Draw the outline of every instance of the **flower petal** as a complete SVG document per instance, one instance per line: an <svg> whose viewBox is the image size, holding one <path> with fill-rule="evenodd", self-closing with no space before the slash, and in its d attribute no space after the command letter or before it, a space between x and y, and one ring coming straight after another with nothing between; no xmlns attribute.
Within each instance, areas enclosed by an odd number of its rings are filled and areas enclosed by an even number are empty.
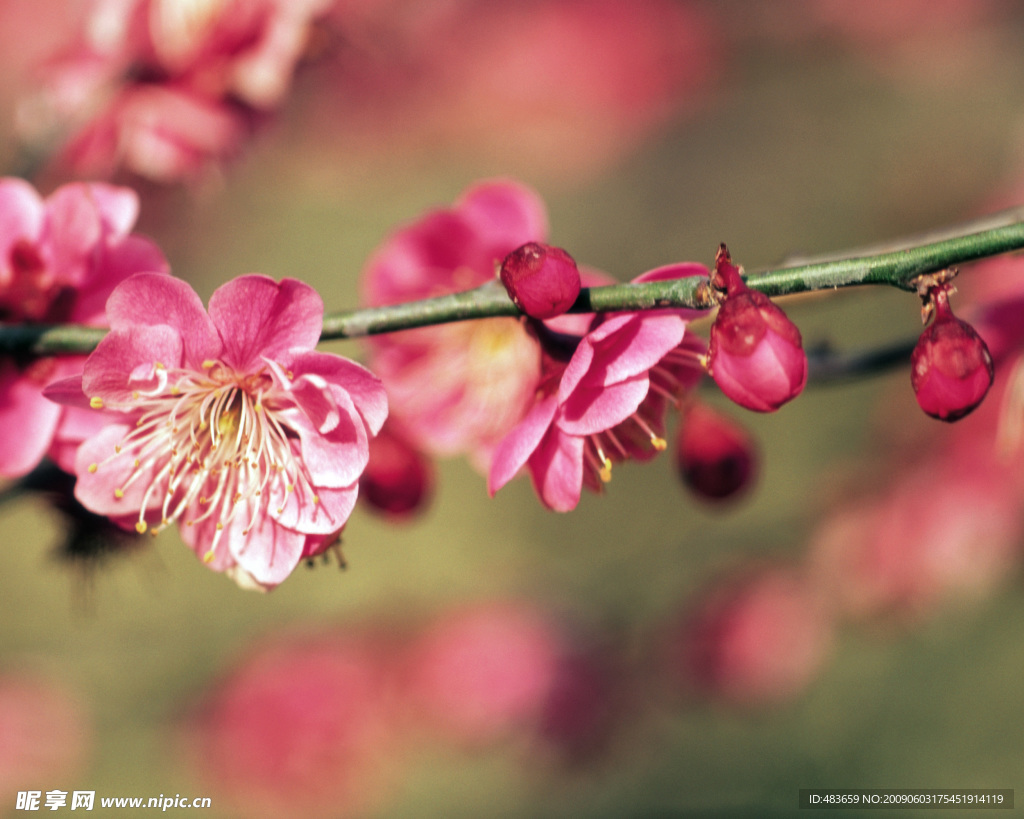
<svg viewBox="0 0 1024 819"><path fill-rule="evenodd" d="M83 392L90 398L98 398L108 402L125 403L131 401L134 392L146 389L147 385L138 378L137 372L151 372L157 363L170 368L179 367L183 357L183 341L177 329L164 325L148 326L140 325L111 331L100 343L85 363L82 381Z"/></svg>
<svg viewBox="0 0 1024 819"><path fill-rule="evenodd" d="M45 209L43 201L33 187L23 180L15 178L6 178L0 181L0 270L6 267L8 256L11 246L21 239L34 241L39 238L44 219Z"/></svg>
<svg viewBox="0 0 1024 819"><path fill-rule="evenodd" d="M358 480L368 461L368 435L351 401L345 393L336 387L330 387L330 395L334 411L335 425L325 432L320 431L313 420L303 411L290 410L280 413L298 434L301 444L301 460L315 487L339 488L349 486Z"/></svg>
<svg viewBox="0 0 1024 819"><path fill-rule="evenodd" d="M566 512L575 508L580 500L583 478L584 438L564 434L556 428L552 428L529 459L529 466L535 489L545 505L555 511Z"/></svg>
<svg viewBox="0 0 1024 819"><path fill-rule="evenodd" d="M557 396L552 394L535 405L526 416L499 444L495 450L488 477L488 492L492 496L519 472L532 456L551 425L558 407Z"/></svg>
<svg viewBox="0 0 1024 819"><path fill-rule="evenodd" d="M101 258L96 265L92 266L73 306L70 318L73 322L106 324L106 304L113 289L133 274L145 272L166 274L170 272L168 263L156 244L143 237L131 235L104 250Z"/></svg>
<svg viewBox="0 0 1024 819"><path fill-rule="evenodd" d="M156 482L160 464L148 463L135 467L135 454L118 453L117 449L131 429L128 425L115 423L106 426L96 435L83 443L79 448L75 461L75 472L78 477L75 488L75 497L89 510L101 515L122 518L138 518L144 498L148 509L158 508L163 501L166 490L166 477ZM134 472L140 473L129 483Z"/></svg>
<svg viewBox="0 0 1024 819"><path fill-rule="evenodd" d="M562 404L554 425L568 434L584 436L606 431L630 417L639 407L649 391L649 377L644 373L616 384L602 387L581 386Z"/></svg>
<svg viewBox="0 0 1024 819"><path fill-rule="evenodd" d="M199 297L189 284L173 277L154 273L138 273L117 286L107 302L106 310L110 325L114 330L136 326L166 325L176 330L183 342L183 362L198 369L205 360L219 358L222 347L216 328L208 316Z"/></svg>
<svg viewBox="0 0 1024 819"><path fill-rule="evenodd" d="M286 528L293 529L304 534L323 535L335 532L345 524L354 507L358 492L358 483L338 488L317 487L316 502L311 501L307 494L297 491L287 492L280 482L274 482L267 501L267 515Z"/></svg>
<svg viewBox="0 0 1024 819"><path fill-rule="evenodd" d="M316 290L304 283L287 278L278 283L266 276L254 274L233 279L215 291L209 302L209 315L220 334L224 347L222 356L226 364L240 371L247 371L263 357L281 361L292 348L311 349L318 343L322 328L323 302Z"/></svg>
<svg viewBox="0 0 1024 819"><path fill-rule="evenodd" d="M0 475L11 477L27 474L38 464L48 449L63 408L44 397L39 385L23 375L17 366L6 360L0 366L0 428L7 430L0 438Z"/></svg>
<svg viewBox="0 0 1024 819"><path fill-rule="evenodd" d="M336 355L314 351L293 354L290 366L297 378L304 374L316 374L341 388L349 395L371 434L376 435L380 430L388 414L387 394L380 379L367 369L352 361Z"/></svg>

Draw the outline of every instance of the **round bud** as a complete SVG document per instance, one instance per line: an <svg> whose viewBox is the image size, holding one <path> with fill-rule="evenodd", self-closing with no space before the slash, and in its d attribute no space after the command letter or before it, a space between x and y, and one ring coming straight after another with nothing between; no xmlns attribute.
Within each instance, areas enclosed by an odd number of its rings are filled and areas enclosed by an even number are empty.
<svg viewBox="0 0 1024 819"><path fill-rule="evenodd" d="M360 499L385 516L392 518L405 518L421 510L429 500L433 482L432 469L427 458L386 424L379 434L369 441L369 460L360 480Z"/></svg>
<svg viewBox="0 0 1024 819"><path fill-rule="evenodd" d="M731 498L749 487L755 475L757 466L756 446L747 432L726 416L702 404L693 404L685 415L677 442L677 464L680 476L689 489L703 499L714 501Z"/></svg>
<svg viewBox="0 0 1024 819"><path fill-rule="evenodd" d="M539 319L547 319L563 314L573 305L581 290L581 277L575 261L565 250L534 242L523 245L509 253L501 263L500 278L510 297L517 307L529 316Z"/></svg>
<svg viewBox="0 0 1024 819"><path fill-rule="evenodd" d="M981 403L993 383L994 369L991 356L985 343L970 325L954 316L945 298L936 300L936 319L923 331L912 354L911 381L918 403L925 413L940 420L951 422L966 416Z"/></svg>

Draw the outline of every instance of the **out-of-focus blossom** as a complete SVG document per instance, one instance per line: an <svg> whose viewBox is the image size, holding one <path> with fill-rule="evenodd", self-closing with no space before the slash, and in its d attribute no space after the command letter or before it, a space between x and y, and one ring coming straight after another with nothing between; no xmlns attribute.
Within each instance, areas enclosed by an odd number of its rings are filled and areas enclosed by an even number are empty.
<svg viewBox="0 0 1024 819"><path fill-rule="evenodd" d="M388 391L392 416L400 422L418 448L435 455L467 454L479 464L488 464L491 449L527 411L540 378L540 346L518 319L512 318L459 322L369 338L370 367L381 377ZM509 182L486 182L469 189L451 209L436 210L393 234L372 256L364 273L364 302L370 306L387 305L463 291L494 280L498 263L517 246L544 238L548 228L543 203L528 188Z"/></svg>
<svg viewBox="0 0 1024 819"><path fill-rule="evenodd" d="M487 486L492 495L524 468L528 468L538 495L551 510L570 511L578 504L583 486L597 490L610 480L613 461L644 456L667 447L663 437L666 399L674 400L685 385L675 374L671 356L682 346L688 318L694 311L676 310L612 313L581 338L567 363L551 361L532 409L497 447ZM637 281L708 274L700 264L681 264L640 276Z"/></svg>
<svg viewBox="0 0 1024 819"><path fill-rule="evenodd" d="M429 724L459 741L471 745L492 742L516 730L533 730L550 693L557 673L561 641L556 625L540 611L527 604L516 602L489 602L450 612L432 625L412 649L408 675L408 696Z"/></svg>
<svg viewBox="0 0 1024 819"><path fill-rule="evenodd" d="M76 461L76 496L88 509L133 524L140 533L180 521L183 540L216 571L226 571L240 583L269 589L284 580L302 558L322 550L345 523L355 503L359 478L368 460L368 439L379 431L387 414L386 396L376 376L343 357L314 351L322 326L323 304L317 292L301 282L250 275L233 280L212 294L208 315L197 295L184 281L141 273L116 288L106 307L112 330L86 361L83 375L51 386L54 400L83 401L105 413L108 425L81 446Z"/></svg>
<svg viewBox="0 0 1024 819"><path fill-rule="evenodd" d="M388 422L369 443L369 460L360 480L360 500L391 520L405 519L421 511L430 500L434 482L434 471L430 460L410 443L404 434L395 429L395 424Z"/></svg>
<svg viewBox="0 0 1024 819"><path fill-rule="evenodd" d="M260 113L270 111L282 101L306 44L312 22L326 10L331 0L94 0L78 38L41 68L41 93L25 102L20 112L21 129L29 139L44 137L53 131L72 136L59 161L78 174L111 173L119 167L163 183L189 177L236 152L243 137L251 131Z"/></svg>
<svg viewBox="0 0 1024 819"><path fill-rule="evenodd" d="M539 174L545 179L575 180L599 172L677 119L694 113L725 65L724 36L698 3L663 0L520 0L501 3L467 0L424 2L343 3L332 20L346 43L325 82L315 121L331 120L339 137L333 150L363 156L376 150L388 158L397 150L454 146L519 174Z"/></svg>
<svg viewBox="0 0 1024 819"><path fill-rule="evenodd" d="M392 730L392 712L387 679L387 661L381 648L368 639L301 637L277 641L259 648L207 694L191 722L189 736L192 754L204 786L213 790L215 803L246 817L330 817L360 815L375 806L383 796Z"/></svg>
<svg viewBox="0 0 1024 819"><path fill-rule="evenodd" d="M674 628L669 641L670 674L675 683L709 696L742 705L763 705L784 702L803 692L819 673L829 653L834 631L830 613L807 578L791 568L774 567L749 571L713 586Z"/></svg>
<svg viewBox="0 0 1024 819"><path fill-rule="evenodd" d="M63 686L40 674L24 672L8 672L0 675L0 796L9 808L13 808L17 791L55 787L79 774L91 743L91 730L81 706Z"/></svg>
<svg viewBox="0 0 1024 819"><path fill-rule="evenodd" d="M536 319L549 319L565 313L573 305L581 290L581 277L576 263L568 253L561 248L530 242L516 249L506 256L500 267L500 278L513 302L526 314Z"/></svg>
<svg viewBox="0 0 1024 819"><path fill-rule="evenodd" d="M725 295L711 329L707 358L708 371L725 394L743 407L760 412L772 412L798 395L804 388L807 378L807 359L799 330L767 296L746 286L741 277L740 269L732 264L727 248L722 244L717 257L712 285Z"/></svg>
<svg viewBox="0 0 1024 819"><path fill-rule="evenodd" d="M103 305L115 286L136 272L167 273L168 263L152 241L131 233L138 213L138 199L131 190L102 184L71 184L62 187L43 200L30 184L16 178L0 179L0 320L22 322L105 324ZM63 469L72 470L77 445L100 427L98 421L82 410L61 407L46 400L41 392L48 382L82 371L83 356L22 360L8 357L0 361L0 426L18 433L0 436L0 475L13 476L25 475L48 453Z"/></svg>
<svg viewBox="0 0 1024 819"><path fill-rule="evenodd" d="M726 416L702 403L694 401L684 411L678 438L676 453L678 470L686 486L701 498L714 501L733 498L749 487L754 478L757 466L756 446L751 436L737 424Z"/></svg>

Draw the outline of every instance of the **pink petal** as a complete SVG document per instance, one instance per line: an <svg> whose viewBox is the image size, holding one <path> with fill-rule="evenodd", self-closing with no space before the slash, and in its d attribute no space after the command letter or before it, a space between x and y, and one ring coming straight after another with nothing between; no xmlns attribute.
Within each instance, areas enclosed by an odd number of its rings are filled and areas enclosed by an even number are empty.
<svg viewBox="0 0 1024 819"><path fill-rule="evenodd" d="M53 381L46 386L42 392L47 399L63 406L90 409L89 399L82 387L82 374L75 375Z"/></svg>
<svg viewBox="0 0 1024 819"><path fill-rule="evenodd" d="M561 405L555 424L561 430L571 435L590 435L605 431L624 421L636 412L649 391L649 377L644 373L611 386L601 387L581 386L574 391L567 401Z"/></svg>
<svg viewBox="0 0 1024 819"><path fill-rule="evenodd" d="M553 394L548 396L534 406L526 416L500 443L495 450L488 478L488 492L492 496L519 472L531 457L551 425L558 407L557 396Z"/></svg>
<svg viewBox="0 0 1024 819"><path fill-rule="evenodd" d="M583 478L584 439L576 436L569 436L552 427L530 459L529 466L535 488L545 505L555 511L566 512L575 508L580 500Z"/></svg>
<svg viewBox="0 0 1024 819"><path fill-rule="evenodd" d="M346 522L351 513L356 501L358 490L358 482L346 487L335 488L317 487L317 502L312 502L308 495L301 494L299 491L287 492L280 482L275 482L267 501L267 515L286 528L295 530L304 534L317 535L330 534L339 530Z"/></svg>
<svg viewBox="0 0 1024 819"><path fill-rule="evenodd" d="M632 283L640 283L669 280L695 276L709 278L710 270L704 265L693 262L683 262L681 263L673 263L650 270L633 279Z"/></svg>
<svg viewBox="0 0 1024 819"><path fill-rule="evenodd" d="M116 449L132 428L124 424L113 423L107 426L80 446L75 461L75 472L78 477L75 488L75 496L89 511L112 517L137 518L146 492L155 481L158 466L150 465L143 466L138 477L129 485L128 480L136 470L134 463L135 455L125 452L118 454ZM149 509L158 508L163 501L166 488L166 477L150 494L147 504ZM124 495L118 499L114 490L121 490Z"/></svg>
<svg viewBox="0 0 1024 819"><path fill-rule="evenodd" d="M106 413L98 412L92 409L86 409L65 406L62 413L47 456L66 472L74 473L76 456L79 448L84 441L99 433L103 427L111 422L111 416Z"/></svg>
<svg viewBox="0 0 1024 819"><path fill-rule="evenodd" d="M8 254L11 246L20 239L37 240L41 232L45 210L43 202L33 187L27 182L14 178L0 179L0 270L6 269Z"/></svg>
<svg viewBox="0 0 1024 819"><path fill-rule="evenodd" d="M53 269L59 281L70 284L79 285L84 281L88 270L88 261L102 237L103 228L96 205L88 193L88 187L83 184L71 184L59 188L46 199L47 218L45 238L51 248Z"/></svg>
<svg viewBox="0 0 1024 819"><path fill-rule="evenodd" d="M128 236L138 217L140 207L138 195L132 189L103 183L90 183L83 186L99 213L103 224L108 234L106 238L111 241Z"/></svg>
<svg viewBox="0 0 1024 819"><path fill-rule="evenodd" d="M548 233L548 222L544 203L536 193L524 185L510 181L502 180L481 183L466 191L456 204L457 212L474 227L478 242L485 247L497 248L498 260L518 246L531 241L544 241Z"/></svg>
<svg viewBox="0 0 1024 819"><path fill-rule="evenodd" d="M298 432L301 444L301 458L316 488L324 487L337 488L349 486L358 480L368 461L368 438L365 429L348 396L337 388L333 388L332 402L335 408L336 424L327 432L320 432L303 411L287 411L283 414L289 424Z"/></svg>
<svg viewBox="0 0 1024 819"><path fill-rule="evenodd" d="M175 329L183 342L182 361L198 369L204 360L214 360L220 356L222 347L216 328L206 312L199 297L188 283L174 277L145 272L134 275L117 286L106 304L107 317L113 329L137 326L165 325Z"/></svg>
<svg viewBox="0 0 1024 819"><path fill-rule="evenodd" d="M310 286L293 279L284 279L279 283L266 276L253 274L236 278L217 289L210 299L209 314L224 343L223 358L226 364L240 371L246 371L263 357L280 361L292 348L311 349L318 343L322 327L323 303L318 293Z"/></svg>
<svg viewBox="0 0 1024 819"><path fill-rule="evenodd" d="M160 324L153 326L138 325L111 331L103 339L85 363L82 381L82 389L89 398L97 397L109 402L125 403L131 401L134 391L145 389L148 385L138 378L137 372L152 372L155 364L159 362L166 368L180 367L183 356L182 339L176 329Z"/></svg>
<svg viewBox="0 0 1024 819"><path fill-rule="evenodd" d="M298 378L304 374L316 374L341 388L348 393L371 434L376 435L380 430L388 414L387 395L380 379L370 371L356 363L340 356L313 351L294 354L289 367Z"/></svg>
<svg viewBox="0 0 1024 819"><path fill-rule="evenodd" d="M279 584L289 576L301 559L305 542L305 535L283 527L270 518L263 516L245 537L240 535L242 523L236 518L223 534L227 536L228 548L240 567L262 586L271 588Z"/></svg>
<svg viewBox="0 0 1024 819"><path fill-rule="evenodd" d="M36 467L48 449L62 411L62 407L44 398L39 384L25 377L14 364L8 361L0 364L0 428L6 431L0 437L0 475L10 477L24 475Z"/></svg>
<svg viewBox="0 0 1024 819"><path fill-rule="evenodd" d="M106 248L89 274L77 296L70 318L73 322L106 324L106 303L113 289L133 274L142 272L166 274L170 272L168 263L156 244L143 237L132 235Z"/></svg>

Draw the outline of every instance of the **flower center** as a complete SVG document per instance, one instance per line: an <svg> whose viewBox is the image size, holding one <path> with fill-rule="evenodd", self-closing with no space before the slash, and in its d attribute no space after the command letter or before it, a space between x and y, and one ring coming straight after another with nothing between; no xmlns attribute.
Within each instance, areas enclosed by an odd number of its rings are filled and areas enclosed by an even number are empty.
<svg viewBox="0 0 1024 819"><path fill-rule="evenodd" d="M183 369L168 370L158 362L129 400L117 406L92 398L91 405L130 412L135 418L134 427L115 448L115 454L101 464L90 464L90 473L117 459L132 458L125 482L113 489L116 498L124 499L129 488L140 482L146 483L139 502L139 518L135 528L141 533L148 529L147 518L159 507L161 520L152 533L181 518L190 526L214 519L216 532L204 560L211 561L222 530L241 516L248 516L241 533L245 536L268 509L282 515L288 503L319 504L309 472L293 452L298 434L286 424L281 412L290 402L285 392L266 369L254 374L237 374L220 362L206 361L201 372Z"/></svg>

